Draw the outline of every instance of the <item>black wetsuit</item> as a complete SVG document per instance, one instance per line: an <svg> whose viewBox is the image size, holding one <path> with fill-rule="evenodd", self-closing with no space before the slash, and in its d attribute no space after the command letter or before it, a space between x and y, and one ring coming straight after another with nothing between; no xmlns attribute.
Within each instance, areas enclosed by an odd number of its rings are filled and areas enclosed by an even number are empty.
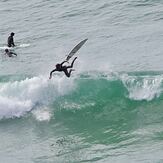
<svg viewBox="0 0 163 163"><path fill-rule="evenodd" d="M15 46L13 36L10 35L8 38L8 47L12 47L13 46L14 47Z"/></svg>
<svg viewBox="0 0 163 163"><path fill-rule="evenodd" d="M50 79L52 77L52 73L56 71L62 72L63 71L67 77L70 77L71 73L71 72L74 70L70 69L69 73L67 69L70 68L72 68L75 60L77 59L77 57L75 58L74 59L71 64L70 66L61 66L66 62L68 61L65 61L60 64L58 64L56 65L56 69L52 70L50 73Z"/></svg>

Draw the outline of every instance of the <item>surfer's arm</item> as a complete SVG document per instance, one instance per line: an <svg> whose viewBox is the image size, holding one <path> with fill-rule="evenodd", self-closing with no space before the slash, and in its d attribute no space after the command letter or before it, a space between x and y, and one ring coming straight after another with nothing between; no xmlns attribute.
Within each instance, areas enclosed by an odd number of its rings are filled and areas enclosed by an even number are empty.
<svg viewBox="0 0 163 163"><path fill-rule="evenodd" d="M15 45L13 41L12 44L13 48Z"/></svg>
<svg viewBox="0 0 163 163"><path fill-rule="evenodd" d="M61 64L61 66L66 62L68 61L63 61Z"/></svg>
<svg viewBox="0 0 163 163"><path fill-rule="evenodd" d="M11 40L12 47L13 46L14 47L15 46L13 37Z"/></svg>
<svg viewBox="0 0 163 163"><path fill-rule="evenodd" d="M52 77L52 73L56 71L56 69L55 69L51 71L50 74L49 79L53 78Z"/></svg>
<svg viewBox="0 0 163 163"><path fill-rule="evenodd" d="M15 55L16 57L17 55L17 54L13 52L11 54Z"/></svg>

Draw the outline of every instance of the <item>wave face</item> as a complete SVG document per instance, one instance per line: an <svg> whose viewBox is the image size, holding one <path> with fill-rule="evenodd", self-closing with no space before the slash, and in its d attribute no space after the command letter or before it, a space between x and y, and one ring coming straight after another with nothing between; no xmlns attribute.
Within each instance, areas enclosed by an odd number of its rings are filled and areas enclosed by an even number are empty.
<svg viewBox="0 0 163 163"><path fill-rule="evenodd" d="M161 137L163 120L162 108L163 104L162 99L162 89L163 87L162 82L163 78L162 73L148 72L143 72L135 73L131 73L115 73L109 74L93 73L83 74L74 80L74 90L70 91L69 93L62 96L58 96L53 102L52 106L53 110L53 116L56 122L62 123L65 127L64 132L68 132L70 136L73 135L72 142L76 141L80 144L81 152L85 154L79 158L83 161L87 162L97 160L106 162L111 159L121 162L123 159L124 153L128 153L128 157L123 160L129 162L130 162L129 158L131 157L132 162L144 162L142 158L147 158L147 160L153 160L146 148L152 150L157 156L158 161L161 156L158 152L160 151L162 136ZM74 132L76 137L74 139ZM134 154L136 157L132 158ZM140 160L136 158L141 158Z"/></svg>

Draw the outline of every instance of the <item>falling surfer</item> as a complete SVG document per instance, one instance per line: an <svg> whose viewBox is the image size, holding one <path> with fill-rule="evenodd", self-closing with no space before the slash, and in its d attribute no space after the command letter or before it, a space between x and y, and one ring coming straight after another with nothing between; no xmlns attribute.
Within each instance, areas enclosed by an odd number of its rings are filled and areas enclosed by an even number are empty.
<svg viewBox="0 0 163 163"><path fill-rule="evenodd" d="M59 64L60 63L56 64L56 68L50 72L50 76L49 79L53 78L52 77L52 73L56 71L60 72L64 72L67 77L70 77L72 71L73 71L75 70L71 68L73 68L73 65L75 61L77 58L78 57L75 57L70 66L63 66L64 63L68 61L63 61L63 62ZM67 70L70 69L69 71Z"/></svg>
<svg viewBox="0 0 163 163"><path fill-rule="evenodd" d="M67 54L66 61L63 61L63 62L59 64L60 63L56 64L56 68L50 72L50 76L49 79L53 78L52 77L52 73L56 71L63 72L64 72L67 77L70 77L71 76L71 72L75 70L73 68L72 70L75 60L78 58L76 57L75 57L71 64L72 65L67 66L63 66L64 63L69 61L70 58L81 48L88 39L86 39L82 41L74 47L68 55ZM67 70L70 69L69 71Z"/></svg>

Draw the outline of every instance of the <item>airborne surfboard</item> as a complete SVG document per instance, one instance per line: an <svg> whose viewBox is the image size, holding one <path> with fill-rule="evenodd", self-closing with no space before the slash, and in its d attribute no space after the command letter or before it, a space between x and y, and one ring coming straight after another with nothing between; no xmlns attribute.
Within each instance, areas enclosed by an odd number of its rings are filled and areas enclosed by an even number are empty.
<svg viewBox="0 0 163 163"><path fill-rule="evenodd" d="M85 39L82 41L74 47L71 51L67 56L66 61L70 61L68 60L81 48L88 39Z"/></svg>

